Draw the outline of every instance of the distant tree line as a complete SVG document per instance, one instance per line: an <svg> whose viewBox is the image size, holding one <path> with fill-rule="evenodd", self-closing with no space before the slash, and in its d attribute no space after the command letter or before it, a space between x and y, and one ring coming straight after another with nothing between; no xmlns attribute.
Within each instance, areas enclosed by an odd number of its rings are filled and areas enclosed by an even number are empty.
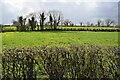
<svg viewBox="0 0 120 80"><path fill-rule="evenodd" d="M105 27L103 26L110 27L112 24L114 27L115 23L115 20L112 20L108 18L109 19L104 20L98 19L96 24L95 24L88 22L84 23L82 22L78 23L81 25L79 26L85 26L85 24L88 26L92 26L101 27Z"/></svg>
<svg viewBox="0 0 120 80"><path fill-rule="evenodd" d="M49 25L51 29L52 29L56 30L58 25L63 26L67 26L65 27L72 26L70 27L76 26L73 22L68 19L64 20L63 19L63 15L61 11L57 10L50 10L50 12L49 10L47 14L45 11L35 12L37 13L31 13L26 16L19 16L17 21L14 20L13 23L13 25L17 27L17 31L21 31L32 30L30 31L39 30L44 30L44 26L47 25L47 26ZM103 21L104 20L98 19L96 24L90 23L89 21L85 23L81 22L80 21L78 26L86 26L91 27L89 26L93 27L91 26L105 27L103 26L110 27L111 25L115 25L115 21L110 19L107 19Z"/></svg>
<svg viewBox="0 0 120 80"><path fill-rule="evenodd" d="M29 30L33 31L37 29L38 30L44 30L44 25L47 24L45 25L50 25L51 27L51 29L55 29L56 31L56 27L61 23L63 19L63 15L61 11L55 10L51 10L47 13L44 11L39 12L35 13L32 13L26 16L27 17L19 16L17 21L14 20L13 23L13 25L17 27L17 31L22 31Z"/></svg>
<svg viewBox="0 0 120 80"><path fill-rule="evenodd" d="M67 27L72 26L70 27L77 26L81 26L94 27L92 26L99 27L106 27L115 26L115 20L109 19L109 18L105 20L98 19L96 24L91 23L88 21L85 23L81 21L80 23L79 21L79 25L74 24L73 22L68 19L67 19L62 22L62 26L66 26Z"/></svg>

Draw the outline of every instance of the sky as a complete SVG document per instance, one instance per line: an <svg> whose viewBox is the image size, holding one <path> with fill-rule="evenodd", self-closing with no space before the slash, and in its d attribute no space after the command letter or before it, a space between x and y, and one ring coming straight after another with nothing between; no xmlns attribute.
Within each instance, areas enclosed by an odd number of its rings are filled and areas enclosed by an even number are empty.
<svg viewBox="0 0 120 80"><path fill-rule="evenodd" d="M75 24L79 24L79 22L81 22L85 23L89 21L90 22L95 24L96 23L98 19L104 20L108 18L109 18L116 21L116 24L118 24L118 1L120 0L83 0L85 1L81 0L50 0L0 0L0 24L12 24L13 19L14 20L17 20L17 17L22 15L26 15L33 12L37 12L43 10L45 10L47 12L50 10L59 10L63 13L64 17L64 20L68 19L74 23Z"/></svg>

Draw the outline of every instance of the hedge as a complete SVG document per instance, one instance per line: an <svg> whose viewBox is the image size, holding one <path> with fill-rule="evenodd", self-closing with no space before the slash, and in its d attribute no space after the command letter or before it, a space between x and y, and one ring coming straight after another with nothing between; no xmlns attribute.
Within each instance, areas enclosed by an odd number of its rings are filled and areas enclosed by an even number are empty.
<svg viewBox="0 0 120 80"><path fill-rule="evenodd" d="M90 29L86 28L88 29L80 28L82 29L70 28L64 28L53 30L55 29L47 29L47 28L43 30L42 31L88 31L101 32L120 32L120 29ZM18 30L10 29L5 29L7 30L2 30L2 32L16 32ZM32 30L35 31L40 31L42 30ZM22 32L27 32L27 30L25 31ZM28 30L28 31L29 31L30 30Z"/></svg>
<svg viewBox="0 0 120 80"><path fill-rule="evenodd" d="M27 80L34 79L38 79L42 77L40 76L47 76L43 78L53 80L72 79L106 79L120 79L120 47L116 46L112 47L103 47L95 45L91 45L87 46L82 45L76 46L78 45L70 45L72 46L64 47L56 47L58 46L53 47L49 47L45 46L41 47L18 47L11 47L3 48L2 53L2 78L3 80L10 79L29 79Z"/></svg>

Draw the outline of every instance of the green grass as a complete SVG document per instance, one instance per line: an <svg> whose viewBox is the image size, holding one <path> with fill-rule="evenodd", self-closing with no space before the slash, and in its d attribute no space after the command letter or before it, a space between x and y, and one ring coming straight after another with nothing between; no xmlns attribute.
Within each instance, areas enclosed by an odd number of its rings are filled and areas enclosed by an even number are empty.
<svg viewBox="0 0 120 80"><path fill-rule="evenodd" d="M119 28L111 27L57 27L60 28L71 28L82 29L80 28L88 29L86 28L91 29L117 29Z"/></svg>
<svg viewBox="0 0 120 80"><path fill-rule="evenodd" d="M11 30L9 29L13 30L16 30L17 28L13 26L9 26L11 27L3 27L3 30Z"/></svg>
<svg viewBox="0 0 120 80"><path fill-rule="evenodd" d="M118 45L118 32L87 32L71 31L50 31L52 32L48 31L45 31L41 32L10 32L0 33L1 35L2 33L2 45L3 47L10 46L29 46L27 47L32 46L41 46L45 45L50 46L67 46L71 44L78 44L76 45L83 44L83 45L96 44L102 46L113 46Z"/></svg>

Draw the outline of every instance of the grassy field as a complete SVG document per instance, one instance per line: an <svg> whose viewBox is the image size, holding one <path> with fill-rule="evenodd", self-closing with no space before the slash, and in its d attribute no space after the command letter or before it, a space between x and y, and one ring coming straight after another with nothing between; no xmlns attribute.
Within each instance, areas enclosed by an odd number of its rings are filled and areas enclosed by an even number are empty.
<svg viewBox="0 0 120 80"><path fill-rule="evenodd" d="M67 46L71 44L77 44L77 45L81 44L85 45L92 44L96 44L102 46L111 46L118 45L118 32L87 32L71 31L46 31L42 32L10 32L0 33L1 35L2 33L2 47L11 46L39 46L47 45L48 46Z"/></svg>
<svg viewBox="0 0 120 80"><path fill-rule="evenodd" d="M17 28L13 26L9 27L3 27L2 31L3 30L7 30L11 29L12 30L16 30Z"/></svg>
<svg viewBox="0 0 120 80"><path fill-rule="evenodd" d="M44 31L38 32L32 31L34 32L8 32L0 33L0 37L2 34L2 47L7 47L11 46L22 47L37 46L41 46L45 45L50 46L67 46L71 44L78 44L76 45L84 44L82 45L96 44L100 46L117 46L118 44L118 32L91 32L85 31L87 32L77 31ZM41 75L41 74L37 72L38 73L37 76L39 78L47 78L50 76L46 74ZM42 70L45 74L46 73L42 65L40 65L41 71L42 73ZM39 67L35 65L35 68L37 68ZM11 52L11 54L14 53L16 52ZM9 58L9 60L13 60L11 59ZM89 58L87 59L91 59L93 58ZM100 59L96 60L96 61L100 61L98 60ZM21 66L18 64L17 64L17 65ZM40 62L39 59L38 61ZM30 61L29 59L28 61ZM11 67L13 67L12 65ZM106 59L106 56L105 57Z"/></svg>
<svg viewBox="0 0 120 80"><path fill-rule="evenodd" d="M87 28L90 29L118 29L120 28L110 27L57 27L60 28L73 28L80 29L84 29L82 28L87 29Z"/></svg>

